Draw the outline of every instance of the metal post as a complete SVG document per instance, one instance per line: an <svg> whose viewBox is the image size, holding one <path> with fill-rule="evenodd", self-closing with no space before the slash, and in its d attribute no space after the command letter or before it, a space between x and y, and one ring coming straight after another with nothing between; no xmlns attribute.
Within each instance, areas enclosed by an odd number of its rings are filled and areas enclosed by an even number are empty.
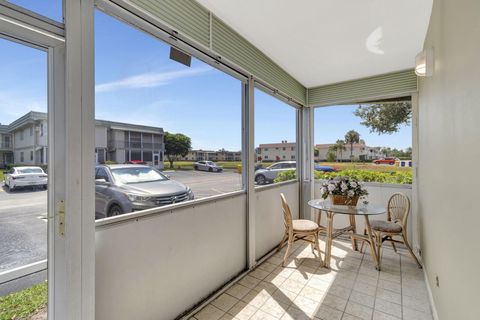
<svg viewBox="0 0 480 320"><path fill-rule="evenodd" d="M313 219L313 211L307 204L308 201L314 198L314 137L313 139L314 131L314 108L308 107L303 107L298 111L297 130L297 143L299 146L299 161L297 161L297 172L299 172L300 190L300 217L306 219Z"/></svg>
<svg viewBox="0 0 480 320"><path fill-rule="evenodd" d="M242 86L243 90L242 98L242 148L243 152L242 169L242 177L247 195L247 210L246 214L247 218L247 266L250 270L256 263L255 250L255 199L254 178L255 156L254 133L254 81L253 77L250 77L249 81Z"/></svg>
<svg viewBox="0 0 480 320"><path fill-rule="evenodd" d="M52 204L55 216L63 216L64 233L56 232L64 239L65 251L64 265L60 267L66 272L63 274L55 272L55 276L60 276L56 285L63 286L64 291L55 291L55 300L62 300L55 305L63 311L59 313L55 312L52 319L94 319L95 315L95 222L94 205L95 201L94 188L94 163L93 158L95 147L94 94L94 43L93 24L94 0L65 0L65 29L66 33L65 66L65 104L61 113L62 105L55 109L60 114L55 114L55 126L64 121L63 131L54 131L55 138L64 135L59 144L54 143L56 160L60 162L63 155L65 180L63 192L56 184L53 188L59 193ZM63 193L64 198L58 197ZM56 178L62 178L61 174Z"/></svg>

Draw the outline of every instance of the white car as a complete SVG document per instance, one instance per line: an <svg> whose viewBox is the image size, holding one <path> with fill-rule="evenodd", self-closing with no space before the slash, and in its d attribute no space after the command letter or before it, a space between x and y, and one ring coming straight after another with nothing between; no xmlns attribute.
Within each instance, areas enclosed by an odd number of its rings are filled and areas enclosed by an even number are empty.
<svg viewBox="0 0 480 320"><path fill-rule="evenodd" d="M221 172L223 171L223 167L221 166L219 166L215 163L211 161L199 161L194 163L194 169L197 170L212 172Z"/></svg>
<svg viewBox="0 0 480 320"><path fill-rule="evenodd" d="M48 181L48 176L41 167L33 166L23 166L19 167L12 167L9 171L4 174L4 178L5 184L8 187L9 191L22 187L36 187L38 186L46 189Z"/></svg>
<svg viewBox="0 0 480 320"><path fill-rule="evenodd" d="M293 170L296 170L296 161L283 161L281 162L275 163L265 169L261 168L255 171L255 175L254 179L257 185L261 185L273 182L276 177L282 172Z"/></svg>

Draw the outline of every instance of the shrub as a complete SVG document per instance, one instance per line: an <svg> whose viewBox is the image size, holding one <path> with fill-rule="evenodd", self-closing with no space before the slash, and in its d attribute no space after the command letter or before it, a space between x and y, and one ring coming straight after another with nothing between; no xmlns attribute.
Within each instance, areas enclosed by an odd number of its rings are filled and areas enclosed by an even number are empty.
<svg viewBox="0 0 480 320"><path fill-rule="evenodd" d="M284 171L279 173L278 175L274 180L275 183L292 180L296 179L296 171L294 170L287 170L289 171Z"/></svg>
<svg viewBox="0 0 480 320"><path fill-rule="evenodd" d="M359 181L366 182L373 182L395 184L411 184L413 179L411 171L402 171L382 172L367 170L348 169L337 172L315 172L315 179L329 179L334 178L339 176L348 177Z"/></svg>
<svg viewBox="0 0 480 320"><path fill-rule="evenodd" d="M401 171L383 172L368 170L349 169L336 172L327 172L315 171L315 180L326 180L338 177L346 177L363 182L373 182L393 184L412 184L413 179L411 171ZM295 170L288 170L280 173L274 181L275 183L296 179L296 174Z"/></svg>

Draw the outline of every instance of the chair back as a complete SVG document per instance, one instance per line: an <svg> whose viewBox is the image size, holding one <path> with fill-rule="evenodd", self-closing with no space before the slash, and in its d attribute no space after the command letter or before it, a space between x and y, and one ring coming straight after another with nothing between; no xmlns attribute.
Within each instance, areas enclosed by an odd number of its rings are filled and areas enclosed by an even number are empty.
<svg viewBox="0 0 480 320"><path fill-rule="evenodd" d="M410 210L410 201L408 197L402 193L394 193L390 198L388 202L388 220L397 223L399 223L405 228L407 224L408 215Z"/></svg>
<svg viewBox="0 0 480 320"><path fill-rule="evenodd" d="M292 214L291 213L289 206L285 197L283 193L280 194L282 204L284 219L284 223L286 230L293 230Z"/></svg>

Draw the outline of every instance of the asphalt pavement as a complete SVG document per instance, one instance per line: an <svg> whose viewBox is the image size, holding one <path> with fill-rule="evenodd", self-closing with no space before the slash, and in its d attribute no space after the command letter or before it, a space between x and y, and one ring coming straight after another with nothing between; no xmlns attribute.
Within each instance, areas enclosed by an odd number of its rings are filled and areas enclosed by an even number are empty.
<svg viewBox="0 0 480 320"><path fill-rule="evenodd" d="M48 191L28 189L10 192L0 183L0 273L8 270L42 260L47 259L47 197ZM241 175L232 171L226 171L219 173L196 171L169 171L164 171L172 179L183 183L191 188L194 193L196 199L236 191L242 189ZM0 285L0 296L29 287L46 279L46 271Z"/></svg>

